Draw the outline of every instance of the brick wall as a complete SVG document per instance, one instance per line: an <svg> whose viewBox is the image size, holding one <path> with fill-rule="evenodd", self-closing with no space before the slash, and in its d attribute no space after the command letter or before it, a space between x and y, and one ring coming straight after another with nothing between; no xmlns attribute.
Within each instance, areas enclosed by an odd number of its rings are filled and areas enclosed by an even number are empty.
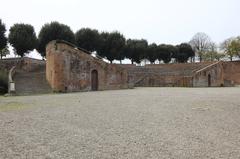
<svg viewBox="0 0 240 159"><path fill-rule="evenodd" d="M25 57L21 58L12 58L4 59L0 60L0 68L1 68L8 71L14 66L17 66L18 69L23 69L21 70L29 71L33 70L34 72L34 69L38 68L39 66L43 66L45 65L45 61L31 58Z"/></svg>
<svg viewBox="0 0 240 159"><path fill-rule="evenodd" d="M193 76L193 87L211 87L224 86L223 73L223 67L222 62L216 62L208 66L195 72Z"/></svg>
<svg viewBox="0 0 240 159"><path fill-rule="evenodd" d="M225 86L229 86L240 85L240 61L233 61L231 62L223 62L223 68L224 74L223 76L224 80L224 84Z"/></svg>
<svg viewBox="0 0 240 159"><path fill-rule="evenodd" d="M136 86L145 87L163 87L167 86L172 87L192 87L193 85L193 76L196 71L201 69L209 65L213 64L213 62L205 62L201 63L197 63L179 64L152 64L144 66L128 65L122 65L120 66L128 70L128 81Z"/></svg>
<svg viewBox="0 0 240 159"><path fill-rule="evenodd" d="M46 51L46 56L47 60L46 69L47 78L53 90L57 92L67 92L84 91L88 91L92 90L92 71L96 70L98 75L98 90L119 89L128 88L127 71L123 68L113 64L109 64L93 56L89 55L89 52L85 52L84 50L80 50L64 42L53 41L48 44Z"/></svg>

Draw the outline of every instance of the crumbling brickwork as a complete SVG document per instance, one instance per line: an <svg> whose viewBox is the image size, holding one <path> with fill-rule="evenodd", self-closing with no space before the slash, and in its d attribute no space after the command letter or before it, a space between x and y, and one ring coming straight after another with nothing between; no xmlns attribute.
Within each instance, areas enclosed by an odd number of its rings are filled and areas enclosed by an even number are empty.
<svg viewBox="0 0 240 159"><path fill-rule="evenodd" d="M21 58L12 58L4 59L0 60L0 68L4 69L8 71L14 66L18 67L15 69L19 69L27 71L35 71L33 70L39 67L39 66L43 66L45 65L45 61L43 60L41 60L25 57Z"/></svg>
<svg viewBox="0 0 240 159"><path fill-rule="evenodd" d="M128 88L128 82L127 71L123 68L116 65L107 63L102 60L95 57L91 56L89 52L82 50L78 49L70 44L63 42L53 41L48 44L46 51L46 56L47 60L46 67L46 75L49 82L53 90L57 92L67 92L84 91L88 91L93 90L93 87L98 90L121 89Z"/></svg>
<svg viewBox="0 0 240 159"><path fill-rule="evenodd" d="M240 85L240 61L234 61L230 62L223 62L224 80L224 84L225 86L229 86Z"/></svg>
<svg viewBox="0 0 240 159"><path fill-rule="evenodd" d="M216 62L209 65L204 68L197 71L193 74L193 87L211 87L224 86L223 74L224 74L223 70L223 66L222 62Z"/></svg>
<svg viewBox="0 0 240 159"><path fill-rule="evenodd" d="M220 86L219 82L216 82L215 78L220 79L222 80L221 73L222 67L215 75L215 71L210 70L212 69L219 68L219 66L215 66L216 62L203 62L202 63L198 63L176 64L152 64L144 66L128 65L120 65L123 67L128 70L128 74L129 82L134 83L135 86L156 87L197 87L208 86L208 82L207 77L206 78L202 72L203 71L208 71L204 69L209 69L208 72L213 76L212 81L213 85L211 86ZM209 67L207 66L212 66L210 65L214 65L214 67ZM196 73L199 69L200 73Z"/></svg>

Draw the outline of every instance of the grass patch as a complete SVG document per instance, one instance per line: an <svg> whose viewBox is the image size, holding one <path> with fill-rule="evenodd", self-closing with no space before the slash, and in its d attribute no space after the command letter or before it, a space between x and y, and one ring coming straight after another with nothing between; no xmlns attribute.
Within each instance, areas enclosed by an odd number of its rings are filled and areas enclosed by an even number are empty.
<svg viewBox="0 0 240 159"><path fill-rule="evenodd" d="M7 103L2 104L4 105L0 105L0 112L7 111L12 111L25 109L30 107L30 105L18 102L9 102Z"/></svg>

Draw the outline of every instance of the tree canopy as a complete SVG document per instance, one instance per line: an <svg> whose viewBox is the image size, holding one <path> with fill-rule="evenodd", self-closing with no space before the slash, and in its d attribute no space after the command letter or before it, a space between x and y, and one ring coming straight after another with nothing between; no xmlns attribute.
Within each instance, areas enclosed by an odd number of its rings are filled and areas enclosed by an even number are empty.
<svg viewBox="0 0 240 159"><path fill-rule="evenodd" d="M62 24L58 22L52 22L44 25L41 29L38 36L38 45L37 49L39 53L40 53L42 57L45 57L46 55L46 46L50 41L55 40L64 40L71 43L75 44L75 38L74 34L70 28L70 27L64 24Z"/></svg>
<svg viewBox="0 0 240 159"><path fill-rule="evenodd" d="M154 63L157 59L158 47L156 43L153 43L149 45L148 48L147 55L147 59L152 63Z"/></svg>
<svg viewBox="0 0 240 159"><path fill-rule="evenodd" d="M6 47L1 50L0 49L0 53L1 59L7 55L11 54L10 53L10 52L7 45L6 46Z"/></svg>
<svg viewBox="0 0 240 159"><path fill-rule="evenodd" d="M209 36L207 34L199 32L200 33L195 34L191 40L190 43L195 52L199 55L200 61L201 63L202 59L202 56L207 52L208 52L209 49L211 44L211 40Z"/></svg>
<svg viewBox="0 0 240 159"><path fill-rule="evenodd" d="M127 58L131 60L132 64L135 63L139 64L144 61L145 62L155 63L157 61L166 63L173 62L187 62L190 58L192 63L195 58L195 54L199 57L200 61L210 61L219 60L227 55L232 61L234 56L240 58L240 37L235 37L227 39L220 45L221 50L217 48L220 46L210 40L210 38L207 34L200 32L193 36L189 43L182 43L178 45L162 44L155 44L157 43L148 44L148 41L144 39L125 39L124 35L119 32L99 32L97 29L85 28L80 29L74 34L70 27L55 21L53 22L44 24L39 33L37 39L36 37L34 29L30 24L16 24L10 28L10 32L7 39L5 35L6 29L0 18L0 58L9 54L8 41L13 47L16 54L23 56L36 48L43 58L46 56L46 45L53 40L63 40L74 44L90 52L96 52L100 56L108 59L111 63L115 60L121 61Z"/></svg>
<svg viewBox="0 0 240 159"><path fill-rule="evenodd" d="M240 37L233 37L228 39L227 39L221 44L221 48L225 53L225 54L229 56L230 60L232 61L234 56L239 56L240 54Z"/></svg>
<svg viewBox="0 0 240 159"><path fill-rule="evenodd" d="M175 46L171 45L161 44L158 46L158 60L161 61L161 59L164 63L168 63L170 62L172 57L175 53L176 49Z"/></svg>
<svg viewBox="0 0 240 159"><path fill-rule="evenodd" d="M139 40L135 39L128 39L126 43L125 56L130 59L133 64L133 62L140 63L143 58L149 58L146 53L147 51L148 43L147 41L143 39Z"/></svg>
<svg viewBox="0 0 240 159"><path fill-rule="evenodd" d="M100 37L101 37L101 43L99 48L97 52L98 52L99 55L105 57L112 63L113 60L120 60L124 59L124 54L123 54L125 46L125 41L126 41L124 36L118 32L113 32L109 33L103 32Z"/></svg>
<svg viewBox="0 0 240 159"><path fill-rule="evenodd" d="M175 54L175 58L177 62L183 63L188 61L189 58L194 56L195 55L194 51L191 46L192 45L190 45L187 43L183 43L179 45L177 45L177 50Z"/></svg>
<svg viewBox="0 0 240 159"><path fill-rule="evenodd" d="M7 44L7 39L5 35L6 29L5 24L3 24L1 18L0 21L0 49L1 59L3 59L1 58L7 54L4 54L4 49L6 48Z"/></svg>
<svg viewBox="0 0 240 159"><path fill-rule="evenodd" d="M98 50L100 46L100 35L98 31L99 30L87 28L83 28L79 30L75 33L76 44L77 46L92 52Z"/></svg>
<svg viewBox="0 0 240 159"><path fill-rule="evenodd" d="M37 40L35 32L33 26L28 24L14 24L10 29L9 38L8 36L9 42L13 47L15 51L16 54L22 57L26 54L35 49L36 48Z"/></svg>

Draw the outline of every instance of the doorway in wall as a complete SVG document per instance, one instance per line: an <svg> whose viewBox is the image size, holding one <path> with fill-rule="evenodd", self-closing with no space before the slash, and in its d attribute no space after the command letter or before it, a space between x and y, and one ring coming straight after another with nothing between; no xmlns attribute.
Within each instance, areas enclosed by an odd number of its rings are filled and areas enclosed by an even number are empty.
<svg viewBox="0 0 240 159"><path fill-rule="evenodd" d="M92 91L97 91L98 89L98 74L97 70L92 70L91 75L91 87Z"/></svg>
<svg viewBox="0 0 240 159"><path fill-rule="evenodd" d="M212 75L208 74L208 87L211 87L211 76Z"/></svg>

